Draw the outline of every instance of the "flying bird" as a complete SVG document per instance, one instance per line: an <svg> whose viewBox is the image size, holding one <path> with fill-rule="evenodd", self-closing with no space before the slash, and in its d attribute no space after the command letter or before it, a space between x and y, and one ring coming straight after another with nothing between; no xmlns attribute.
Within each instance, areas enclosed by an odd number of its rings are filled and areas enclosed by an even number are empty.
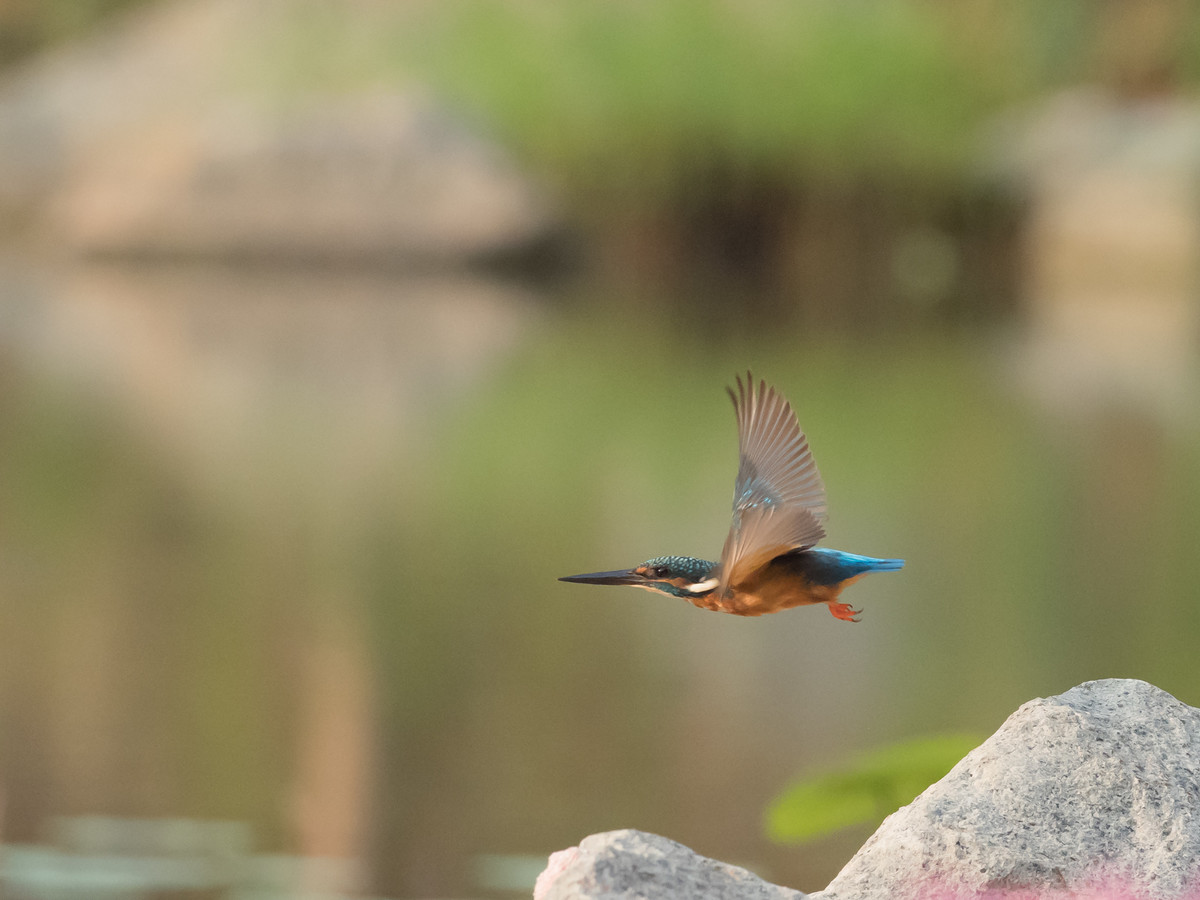
<svg viewBox="0 0 1200 900"><path fill-rule="evenodd" d="M737 391L727 388L735 408L739 435L739 467L735 483L732 524L718 563L689 556L657 556L631 569L566 576L560 581L607 585L631 585L682 599L700 608L743 616L757 616L798 606L825 603L836 618L857 622L859 611L838 599L843 589L867 573L900 570L905 560L874 558L815 546L825 535L827 512L825 491L806 438L789 403L778 391L747 373L745 382L737 376Z"/></svg>

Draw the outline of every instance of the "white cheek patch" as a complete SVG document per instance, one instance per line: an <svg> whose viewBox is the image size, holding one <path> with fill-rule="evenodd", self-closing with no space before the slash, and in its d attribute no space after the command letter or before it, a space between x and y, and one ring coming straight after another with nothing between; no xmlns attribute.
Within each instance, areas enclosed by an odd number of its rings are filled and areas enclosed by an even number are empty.
<svg viewBox="0 0 1200 900"><path fill-rule="evenodd" d="M719 582L718 578L711 578L706 580L686 587L687 591L698 594L706 592L716 587Z"/></svg>

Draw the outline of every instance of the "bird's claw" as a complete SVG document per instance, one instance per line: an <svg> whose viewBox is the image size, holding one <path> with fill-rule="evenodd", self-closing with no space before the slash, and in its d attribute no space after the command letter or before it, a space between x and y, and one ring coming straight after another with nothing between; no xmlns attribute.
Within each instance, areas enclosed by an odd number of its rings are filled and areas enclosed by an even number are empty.
<svg viewBox="0 0 1200 900"><path fill-rule="evenodd" d="M828 604L831 614L835 617L845 621L856 622L860 621L859 616L861 610L854 609L849 603L831 602Z"/></svg>

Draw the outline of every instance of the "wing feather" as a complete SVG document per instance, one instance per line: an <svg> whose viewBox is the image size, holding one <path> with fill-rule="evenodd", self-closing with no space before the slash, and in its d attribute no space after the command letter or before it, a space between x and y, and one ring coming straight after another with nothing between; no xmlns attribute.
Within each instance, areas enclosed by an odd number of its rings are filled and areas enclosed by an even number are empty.
<svg viewBox="0 0 1200 900"><path fill-rule="evenodd" d="M748 371L745 382L737 376L737 392L727 388L734 404L739 434L739 468L735 485L732 524L721 555L721 594L779 554L812 546L825 535L823 523L827 515L825 491L805 436L788 401L763 381L756 383Z"/></svg>

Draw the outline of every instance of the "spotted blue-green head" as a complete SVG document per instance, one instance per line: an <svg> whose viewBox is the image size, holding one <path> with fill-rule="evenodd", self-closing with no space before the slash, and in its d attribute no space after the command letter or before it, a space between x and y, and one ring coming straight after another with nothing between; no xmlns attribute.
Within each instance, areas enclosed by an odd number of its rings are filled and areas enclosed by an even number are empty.
<svg viewBox="0 0 1200 900"><path fill-rule="evenodd" d="M558 580L567 582L610 585L630 585L676 597L688 599L704 596L717 588L720 579L714 574L719 566L714 562L686 556L664 556L651 559L632 569L592 573L563 577Z"/></svg>

